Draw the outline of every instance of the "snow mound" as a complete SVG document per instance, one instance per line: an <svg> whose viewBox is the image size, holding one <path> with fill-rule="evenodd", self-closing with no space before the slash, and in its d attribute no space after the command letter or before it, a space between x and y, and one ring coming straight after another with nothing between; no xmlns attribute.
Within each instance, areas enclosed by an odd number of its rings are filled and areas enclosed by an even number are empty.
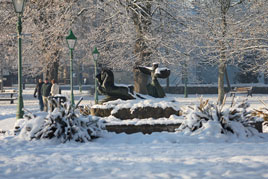
<svg viewBox="0 0 268 179"><path fill-rule="evenodd" d="M185 119L181 125L177 130L178 132L182 132L187 135L196 135L214 137L219 138L225 136L229 136L236 137L242 139L248 138L254 136L261 137L261 134L254 128L250 126L250 122L254 121L255 118L251 116L251 111L248 110L249 104L246 99L239 103L238 98L229 106L222 105L218 105L211 103L207 100L204 101L201 96L200 105L193 106L189 106L185 109L183 109L184 119Z"/></svg>

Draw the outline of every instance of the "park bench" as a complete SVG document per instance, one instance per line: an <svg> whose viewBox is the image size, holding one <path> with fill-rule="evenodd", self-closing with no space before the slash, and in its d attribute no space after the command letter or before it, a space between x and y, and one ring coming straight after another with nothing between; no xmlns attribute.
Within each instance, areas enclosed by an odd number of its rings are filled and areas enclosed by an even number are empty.
<svg viewBox="0 0 268 179"><path fill-rule="evenodd" d="M14 98L14 94L17 94L16 90L2 90L4 91L0 91L0 101L10 101L10 104L14 104L14 100L18 99L15 97Z"/></svg>
<svg viewBox="0 0 268 179"><path fill-rule="evenodd" d="M235 94L247 94L247 96L251 96L252 98L252 87L235 87L234 89L230 91L230 96L234 95L235 97Z"/></svg>

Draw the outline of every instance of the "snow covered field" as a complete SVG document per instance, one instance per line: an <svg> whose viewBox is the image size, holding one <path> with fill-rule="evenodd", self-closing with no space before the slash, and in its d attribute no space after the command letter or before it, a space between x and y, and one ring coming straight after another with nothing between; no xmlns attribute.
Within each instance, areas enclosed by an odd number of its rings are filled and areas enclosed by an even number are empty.
<svg viewBox="0 0 268 179"><path fill-rule="evenodd" d="M0 178L111 178L259 178L268 178L268 134L264 134L262 139L258 138L242 139L222 137L217 137L210 135L188 136L181 133L172 133L162 132L149 135L144 135L140 133L129 135L124 134L106 133L100 138L92 142L82 144L74 142L59 144L54 141L27 141L6 135L0 134ZM7 102L0 102L0 130L10 130L14 127L16 108L16 104L10 104ZM38 114L38 103L37 99L33 98L33 89L24 90L24 105L26 109ZM198 96L190 94L189 98L183 98L183 95L168 95L167 100L178 100L181 106L198 103ZM263 106L258 99L261 99L268 104L268 95L254 95L248 98L252 108L258 108ZM85 91L82 95L76 90L75 95L77 101L81 96L85 97L81 104L93 104L93 96L89 97ZM204 95L203 98L216 101L216 95ZM227 99L227 104L230 103L231 99ZM244 99L244 94L240 96Z"/></svg>

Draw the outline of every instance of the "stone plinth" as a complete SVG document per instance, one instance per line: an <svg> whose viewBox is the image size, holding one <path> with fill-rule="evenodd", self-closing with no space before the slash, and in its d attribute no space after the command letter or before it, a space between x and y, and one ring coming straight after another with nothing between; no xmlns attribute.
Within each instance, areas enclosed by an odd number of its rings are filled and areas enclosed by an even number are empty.
<svg viewBox="0 0 268 179"><path fill-rule="evenodd" d="M176 130L180 125L180 123L176 124L159 124L151 125L147 124L141 125L111 125L107 124L106 126L106 130L110 132L120 133L124 133L129 134L141 132L144 134L150 134L154 132L164 132L162 131L171 132L175 132L175 128Z"/></svg>
<svg viewBox="0 0 268 179"><path fill-rule="evenodd" d="M172 115L180 115L180 111L177 111L170 107L165 108L163 109L159 107L152 107L146 106L148 107L139 107L134 109L133 111L129 108L122 108L117 111L113 113L112 112L113 109L111 108L91 108L91 110L90 110L92 115L103 117L107 117L111 115L117 118L122 120L129 119L140 118L138 119L152 118L156 119L166 117L164 118L168 118Z"/></svg>

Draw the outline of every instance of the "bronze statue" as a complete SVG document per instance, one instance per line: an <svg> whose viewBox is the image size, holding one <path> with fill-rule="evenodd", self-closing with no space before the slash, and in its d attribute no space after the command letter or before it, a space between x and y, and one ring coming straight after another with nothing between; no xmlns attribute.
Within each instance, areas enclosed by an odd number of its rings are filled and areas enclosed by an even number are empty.
<svg viewBox="0 0 268 179"><path fill-rule="evenodd" d="M103 103L109 101L120 99L124 100L135 99L135 97L133 97L133 86L127 86L129 87L122 86L118 86L114 85L114 76L112 71L108 69L102 69L101 73L99 73L96 77L98 81L99 85L98 86L98 90L101 94L106 95L106 98L100 102Z"/></svg>
<svg viewBox="0 0 268 179"><path fill-rule="evenodd" d="M159 83L157 79L158 78L168 78L170 74L170 70L166 68L161 69L159 68L157 63L154 63L152 67L145 67L137 66L136 68L140 70L143 73L151 76L151 83L147 84L147 87L148 95L158 98L162 98L165 97L165 93L163 89Z"/></svg>

